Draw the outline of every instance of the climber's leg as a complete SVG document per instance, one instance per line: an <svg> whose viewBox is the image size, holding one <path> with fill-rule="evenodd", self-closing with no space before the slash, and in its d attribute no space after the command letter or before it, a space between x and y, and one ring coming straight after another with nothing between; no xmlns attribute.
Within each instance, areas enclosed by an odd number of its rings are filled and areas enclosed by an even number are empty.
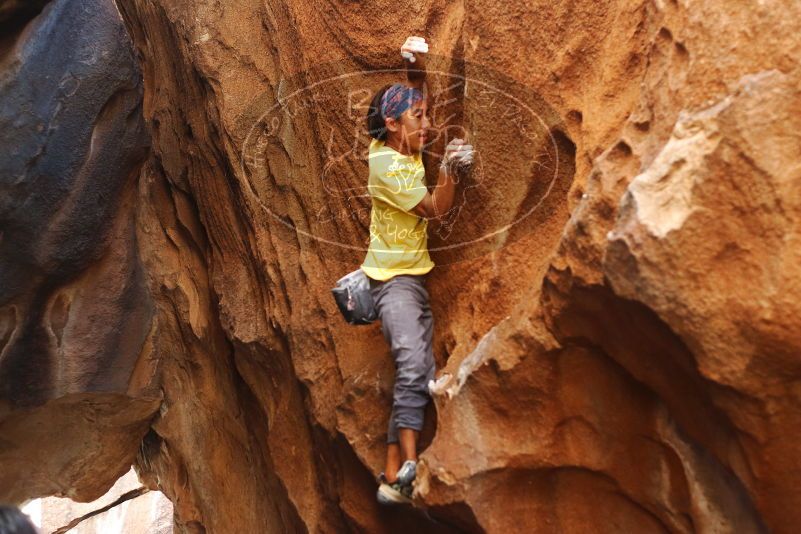
<svg viewBox="0 0 801 534"><path fill-rule="evenodd" d="M417 461L417 444L422 428L426 405L430 399L428 391L428 381L434 378L435 367L433 342L434 338L434 319L428 299L428 294L424 284L420 284L418 325L417 327L420 337L414 347L416 351L413 362L410 366L412 376L407 375L401 376L402 369L398 365L398 376L395 382L396 395L393 409L394 421L398 431L402 460L408 460ZM398 397L408 396L408 391L414 391L415 397L420 400L415 405L419 407L413 411L404 409L405 404L397 401ZM399 387L406 388L398 396L397 391ZM412 419L403 419L405 414ZM408 386L405 379L409 379Z"/></svg>
<svg viewBox="0 0 801 534"><path fill-rule="evenodd" d="M398 482L403 485L409 485L416 478L417 456L417 445L420 433L418 430L401 427L398 430L401 450L401 454L404 460L396 475ZM424 340L427 350L426 361L433 362L427 369L425 377L426 392L429 393L427 386L430 380L434 379L435 368L433 354L433 315L426 299L426 301L422 307L423 311L421 318ZM421 419L425 416L423 412Z"/></svg>
<svg viewBox="0 0 801 534"><path fill-rule="evenodd" d="M386 464L384 473L389 483L394 483L397 477L397 473L401 466L403 461L410 460L417 461L417 443L419 436L419 431L406 428L395 429L396 433L399 439L397 442L392 442L388 443ZM390 425L394 423L391 416Z"/></svg>
<svg viewBox="0 0 801 534"><path fill-rule="evenodd" d="M422 430L424 410L430 399L427 387L428 380L434 377L435 366L431 344L433 333L433 320L428 300L428 293L424 285L425 277L412 275L398 275L387 281L376 284L374 295L385 339L389 343L396 367L396 377L393 395L393 407L388 428L387 443L395 443L399 441L398 429L403 428L418 431ZM402 453L404 448L401 444Z"/></svg>
<svg viewBox="0 0 801 534"><path fill-rule="evenodd" d="M396 412L395 407L393 404L388 421L387 436L387 444L395 444L399 446L399 434L398 429L396 425Z"/></svg>
<svg viewBox="0 0 801 534"><path fill-rule="evenodd" d="M401 457L401 451L399 443L389 443L387 447L387 453L386 464L384 473L388 483L394 483L397 478L397 472L400 468L402 462Z"/></svg>
<svg viewBox="0 0 801 534"><path fill-rule="evenodd" d="M419 432L422 427L425 406L429 400L427 383L434 376L435 368L433 356L433 318L428 301L428 294L424 286L425 278L421 276L399 275L385 282L371 280L371 291L382 325L383 334L391 349L396 366L396 377L392 411L388 422L387 441L387 458L384 477L390 484L396 481L398 472L404 460L417 461L416 450Z"/></svg>
<svg viewBox="0 0 801 534"><path fill-rule="evenodd" d="M415 430L407 428L400 428L399 433L400 451L403 461L410 460L417 461L417 443L419 436L419 432Z"/></svg>

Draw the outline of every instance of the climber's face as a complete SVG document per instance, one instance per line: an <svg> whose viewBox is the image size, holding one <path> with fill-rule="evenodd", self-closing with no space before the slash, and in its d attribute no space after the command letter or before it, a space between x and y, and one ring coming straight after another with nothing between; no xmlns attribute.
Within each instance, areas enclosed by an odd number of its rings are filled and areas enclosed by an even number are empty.
<svg viewBox="0 0 801 534"><path fill-rule="evenodd" d="M387 125L389 132L389 136L394 137L395 144L401 147L411 153L418 153L422 150L423 146L429 139L428 137L431 124L427 112L427 103L423 99L414 103L411 107L404 111L398 119L387 119Z"/></svg>

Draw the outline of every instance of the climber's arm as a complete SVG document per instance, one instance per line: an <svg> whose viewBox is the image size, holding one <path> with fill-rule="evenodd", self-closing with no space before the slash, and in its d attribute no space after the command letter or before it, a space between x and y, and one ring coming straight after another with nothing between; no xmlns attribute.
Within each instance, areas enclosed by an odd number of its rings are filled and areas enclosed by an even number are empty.
<svg viewBox="0 0 801 534"><path fill-rule="evenodd" d="M408 85L421 90L425 94L425 83L426 75L425 52L422 50L427 50L427 45L423 37L410 36L401 48L401 52L406 70Z"/></svg>
<svg viewBox="0 0 801 534"><path fill-rule="evenodd" d="M437 218L446 213L452 206L455 193L455 182L453 177L447 170L445 166L441 166L439 171L438 180L433 193L427 192L421 201L413 208L413 212L420 217L427 219Z"/></svg>
<svg viewBox="0 0 801 534"><path fill-rule="evenodd" d="M453 204L455 193L456 178L453 173L455 168L453 164L457 164L463 168L472 164L473 149L471 144L466 143L464 139L457 138L450 141L446 147L439 170L438 180L433 193L426 192L422 199L412 210L416 215L427 219L439 218L450 210Z"/></svg>

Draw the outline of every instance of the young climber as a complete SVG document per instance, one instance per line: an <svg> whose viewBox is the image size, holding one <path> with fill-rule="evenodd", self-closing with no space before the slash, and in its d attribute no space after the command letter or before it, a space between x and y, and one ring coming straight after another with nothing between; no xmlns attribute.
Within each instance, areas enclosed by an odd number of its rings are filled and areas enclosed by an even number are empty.
<svg viewBox="0 0 801 534"><path fill-rule="evenodd" d="M446 148L433 193L429 193L424 181L425 171L421 151L433 132L427 112L424 53L428 48L423 38L411 36L400 49L405 62L408 84L397 83L383 87L373 97L367 117L367 125L371 140L368 152L369 168L368 188L372 202L369 247L361 268L370 280L370 288L382 326L383 335L390 347L396 368L393 402L388 428L386 467L379 476L378 501L383 504L409 503L411 499L412 485L416 472L418 436L423 426L424 410L430 398L427 385L436 372L433 351L433 318L425 285L427 274L434 266L427 247L428 220L443 215L452 207L455 184L451 169L453 162L471 162L472 147L460 139L453 139Z"/></svg>

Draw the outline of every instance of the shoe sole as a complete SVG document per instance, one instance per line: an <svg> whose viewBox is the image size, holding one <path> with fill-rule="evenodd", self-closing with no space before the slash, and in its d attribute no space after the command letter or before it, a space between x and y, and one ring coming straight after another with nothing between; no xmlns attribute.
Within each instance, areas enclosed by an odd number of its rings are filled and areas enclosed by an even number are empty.
<svg viewBox="0 0 801 534"><path fill-rule="evenodd" d="M411 504L411 499L403 495L403 494L386 484L381 484L378 489L377 494L377 501L381 504L388 505L407 504Z"/></svg>

